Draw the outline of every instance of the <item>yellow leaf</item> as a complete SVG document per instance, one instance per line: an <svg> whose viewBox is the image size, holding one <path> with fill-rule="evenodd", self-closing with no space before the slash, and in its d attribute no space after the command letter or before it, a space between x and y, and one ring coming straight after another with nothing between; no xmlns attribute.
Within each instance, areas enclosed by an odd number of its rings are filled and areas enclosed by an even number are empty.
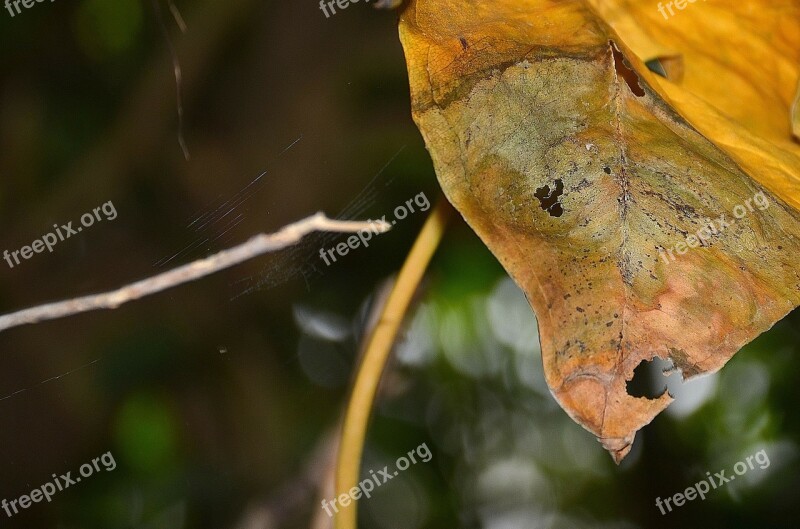
<svg viewBox="0 0 800 529"><path fill-rule="evenodd" d="M725 150L749 175L800 210L800 145L793 136L800 132L800 110L793 106L800 83L800 3L796 0L707 0L691 3L681 2L683 9L649 0L588 0L639 58L645 61L661 56L679 57L685 69L679 85L647 73L648 81L661 88L662 94L676 110L703 134Z"/></svg>
<svg viewBox="0 0 800 529"><path fill-rule="evenodd" d="M792 113L793 133L796 138L800 140L800 84L798 84L798 88L797 95L793 104Z"/></svg>

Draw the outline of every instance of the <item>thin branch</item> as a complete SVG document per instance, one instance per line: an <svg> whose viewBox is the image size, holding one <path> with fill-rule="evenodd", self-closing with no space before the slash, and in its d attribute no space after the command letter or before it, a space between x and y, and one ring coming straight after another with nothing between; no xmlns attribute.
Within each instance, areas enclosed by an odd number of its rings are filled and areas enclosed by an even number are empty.
<svg viewBox="0 0 800 529"><path fill-rule="evenodd" d="M239 245L155 276L124 286L114 291L46 304L5 315L0 317L0 332L17 326L55 319L93 310L116 308L123 304L206 276L241 263L261 255L290 246L300 241L305 235L317 231L352 233L365 230L381 233L390 230L390 224L380 221L372 222L338 221L329 219L321 212L284 227L274 234L260 234Z"/></svg>

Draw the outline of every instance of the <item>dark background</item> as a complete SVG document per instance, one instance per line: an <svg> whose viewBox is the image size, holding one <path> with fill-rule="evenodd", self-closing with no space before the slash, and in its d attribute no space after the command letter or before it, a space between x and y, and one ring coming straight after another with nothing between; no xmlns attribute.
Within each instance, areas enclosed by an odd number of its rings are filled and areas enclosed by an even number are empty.
<svg viewBox="0 0 800 529"><path fill-rule="evenodd" d="M188 26L183 35L164 1L59 0L35 4L14 17L0 10L0 249L15 250L110 200L119 213L11 269L0 260L0 312L106 290L209 254L318 211L349 218L378 218L422 192L433 203L439 194L430 160L411 118L405 66L396 30L398 12L378 11L361 1L327 19L313 1L181 0L177 5ZM14 329L0 334L0 498L13 499L111 450L118 468L99 473L10 519L0 510L0 527L55 528L301 528L319 522L319 477L330 469L329 450L372 305L400 266L427 213L419 212L398 223L394 230L327 267L317 253L342 239L313 237L295 249L259 259L120 308ZM436 257L387 374L368 438L364 469L378 469L425 442L435 455L429 463L415 465L359 505L361 528L522 528L796 527L799 518L797 452L800 430L796 375L800 314L796 312L734 357L722 373L685 387L679 405L641 432L633 452L620 468L555 404L543 381L534 316L495 260L462 223L452 228ZM662 517L654 498L669 496L763 448L771 463ZM183 127L179 126L171 47L182 72ZM191 157L185 160L178 141L181 130Z"/></svg>

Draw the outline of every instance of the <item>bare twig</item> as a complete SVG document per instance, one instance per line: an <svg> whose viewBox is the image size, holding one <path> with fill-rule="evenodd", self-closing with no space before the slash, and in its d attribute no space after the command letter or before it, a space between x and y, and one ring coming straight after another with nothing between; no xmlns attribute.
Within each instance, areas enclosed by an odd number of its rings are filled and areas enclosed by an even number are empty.
<svg viewBox="0 0 800 529"><path fill-rule="evenodd" d="M113 309L123 304L206 276L246 261L258 256L290 246L300 241L305 235L317 231L325 231L351 233L363 230L370 230L381 233L389 230L390 226L383 221L371 222L337 221L327 218L322 212L286 226L274 234L260 234L239 245L155 276L130 284L113 291L43 305L0 316L0 332L17 326L60 318L88 311L103 309Z"/></svg>

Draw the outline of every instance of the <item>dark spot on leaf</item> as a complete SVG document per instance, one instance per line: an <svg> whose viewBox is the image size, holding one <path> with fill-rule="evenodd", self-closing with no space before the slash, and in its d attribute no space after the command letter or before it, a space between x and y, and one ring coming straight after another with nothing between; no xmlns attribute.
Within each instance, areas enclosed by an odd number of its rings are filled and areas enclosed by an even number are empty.
<svg viewBox="0 0 800 529"><path fill-rule="evenodd" d="M605 173L610 175L611 173L611 169L608 167L604 167L604 169L603 169Z"/></svg>
<svg viewBox="0 0 800 529"><path fill-rule="evenodd" d="M694 376L701 372L700 368L692 361L690 359L689 354L682 350L670 347L670 358L673 363L683 374L686 378Z"/></svg>
<svg viewBox="0 0 800 529"><path fill-rule="evenodd" d="M573 191L579 191L583 189L591 186L591 184L584 177L578 184L571 189Z"/></svg>
<svg viewBox="0 0 800 529"><path fill-rule="evenodd" d="M564 186L563 182L560 178L555 181L555 189L551 191L549 186L547 185L537 189L534 196L539 199L541 208L549 213L552 217L560 217L563 213L563 207L558 202L559 197L563 194Z"/></svg>
<svg viewBox="0 0 800 529"><path fill-rule="evenodd" d="M459 40L462 46L463 50L465 50L469 47L467 42L465 38L463 37L459 37Z"/></svg>

